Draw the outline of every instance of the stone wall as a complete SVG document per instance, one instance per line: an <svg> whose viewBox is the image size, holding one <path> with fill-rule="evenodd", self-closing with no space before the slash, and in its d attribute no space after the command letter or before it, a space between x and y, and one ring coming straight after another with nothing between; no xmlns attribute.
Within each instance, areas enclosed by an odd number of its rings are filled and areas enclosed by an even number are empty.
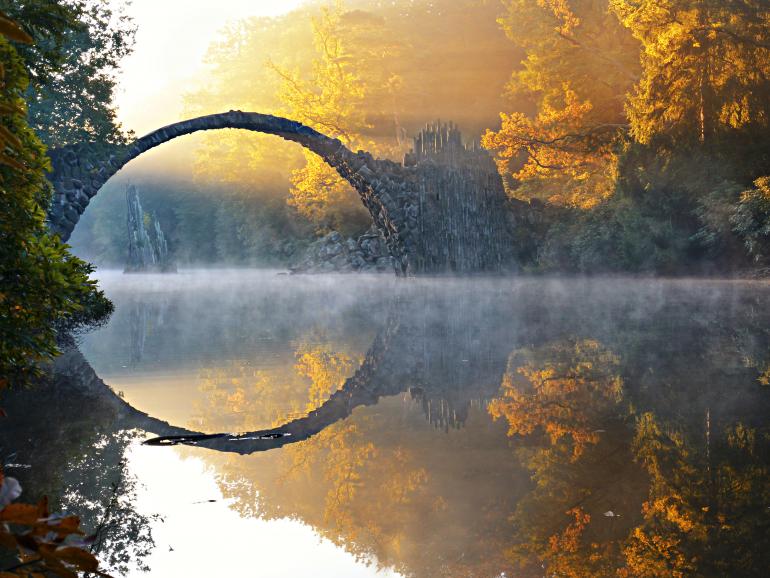
<svg viewBox="0 0 770 578"><path fill-rule="evenodd" d="M390 220L402 239L409 267L408 274L464 274L509 272L518 270L514 232L519 227L526 226L529 206L525 203L507 198L495 164L489 154L474 144L464 146L459 129L452 124L433 123L428 125L414 140L414 148L406 155L402 164L377 159L359 150L358 157L362 165L369 170L385 204L390 207Z"/></svg>
<svg viewBox="0 0 770 578"><path fill-rule="evenodd" d="M339 232L333 231L312 243L296 262L290 265L291 273L325 273L329 272L346 273L369 273L392 272L393 268L392 260L384 238L380 235L376 227L372 226L367 232L356 238L344 238Z"/></svg>

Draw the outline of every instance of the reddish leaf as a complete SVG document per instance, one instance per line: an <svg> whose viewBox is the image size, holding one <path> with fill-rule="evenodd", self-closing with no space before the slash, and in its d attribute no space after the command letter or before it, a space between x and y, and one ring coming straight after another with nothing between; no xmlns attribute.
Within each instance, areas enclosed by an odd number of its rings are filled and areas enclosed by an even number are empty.
<svg viewBox="0 0 770 578"><path fill-rule="evenodd" d="M25 525L32 525L36 524L39 518L40 510L38 506L27 504L10 504L0 511L0 521Z"/></svg>
<svg viewBox="0 0 770 578"><path fill-rule="evenodd" d="M78 516L67 516L59 519L48 520L47 523L50 529L61 535L66 535L76 533L82 534L79 528L80 520Z"/></svg>
<svg viewBox="0 0 770 578"><path fill-rule="evenodd" d="M56 574L64 578L78 578L76 572L66 567L58 558L55 553L54 549L47 545L42 545L38 551L42 557L47 567Z"/></svg>
<svg viewBox="0 0 770 578"><path fill-rule="evenodd" d="M89 572L95 572L98 566L98 562L95 556L89 552L75 547L65 547L61 548L58 548L52 553L65 562L74 566L81 570Z"/></svg>

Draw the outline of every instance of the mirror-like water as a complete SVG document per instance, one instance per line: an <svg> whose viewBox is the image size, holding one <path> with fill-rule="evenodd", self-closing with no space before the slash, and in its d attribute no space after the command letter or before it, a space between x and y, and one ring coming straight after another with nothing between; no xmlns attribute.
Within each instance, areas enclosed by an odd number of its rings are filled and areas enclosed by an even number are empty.
<svg viewBox="0 0 770 578"><path fill-rule="evenodd" d="M763 576L770 565L770 287L763 283L684 280L534 279L395 280L387 276L286 276L264 271L193 271L163 276L101 273L102 285L117 307L113 320L60 360L49 385L2 400L10 416L0 424L2 458L30 495L62 496L59 507L81 514L87 527L99 531L98 553L115 574L179 575L492 577L497 576ZM142 439L183 429L198 432L251 432L273 428L292 434L280 440L213 440L194 446L153 447L140 444Z"/></svg>

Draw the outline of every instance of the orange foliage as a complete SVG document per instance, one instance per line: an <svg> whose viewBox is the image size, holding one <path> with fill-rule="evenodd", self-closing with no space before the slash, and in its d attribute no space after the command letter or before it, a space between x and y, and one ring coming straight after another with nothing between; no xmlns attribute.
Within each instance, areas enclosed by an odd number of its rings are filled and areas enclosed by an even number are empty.
<svg viewBox="0 0 770 578"><path fill-rule="evenodd" d="M36 578L52 574L64 578L77 578L79 571L109 578L107 574L98 571L98 560L88 549L88 543L80 529L80 519L75 516L64 516L50 513L47 499L43 498L37 505L17 503L6 503L21 494L21 488L14 478L5 478L0 469L0 506L4 506L0 511L0 546L17 551L20 562L15 566L0 571L0 578L21 577Z"/></svg>
<svg viewBox="0 0 770 578"><path fill-rule="evenodd" d="M616 373L619 362L618 358L595 341L584 340L549 346L536 351L521 351L514 353L509 361L509 369L504 376L501 391L502 395L491 402L488 408L489 413L494 419L505 418L509 424L508 435L529 435L540 430L548 436L551 444L556 444L565 438L571 441L573 459L577 459L588 444L596 444L599 438L596 424L592 423L589 410L618 403L622 394L622 380ZM516 364L528 359L521 366Z"/></svg>
<svg viewBox="0 0 770 578"><path fill-rule="evenodd" d="M609 10L609 3L590 0L505 0L506 13L499 21L510 40L526 51L526 58L514 72L507 88L509 95L518 100L529 99L536 109L534 114L521 111L501 114L501 127L497 130L488 130L482 140L483 146L495 153L501 173L514 179L508 188L510 194L521 199L537 198L556 204L589 208L607 198L614 190L617 150L627 124L623 106L626 93L638 77L639 45Z"/></svg>
<svg viewBox="0 0 770 578"><path fill-rule="evenodd" d="M566 82L559 102L544 102L536 117L532 120L522 113L501 114L501 128L497 131L487 131L482 140L482 146L496 152L501 170L524 154L526 159L521 169L512 175L524 184L518 194L524 196L535 187L539 189L537 196L544 197L549 203L590 208L611 194L614 180L615 155L612 141L603 138L607 132L615 129L610 125L586 129L586 120L593 107L591 100L581 100Z"/></svg>

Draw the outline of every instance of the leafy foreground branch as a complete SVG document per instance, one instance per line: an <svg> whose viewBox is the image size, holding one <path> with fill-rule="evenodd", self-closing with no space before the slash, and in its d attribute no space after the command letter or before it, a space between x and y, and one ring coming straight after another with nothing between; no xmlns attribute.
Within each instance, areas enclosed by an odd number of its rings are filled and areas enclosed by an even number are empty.
<svg viewBox="0 0 770 578"><path fill-rule="evenodd" d="M45 177L50 165L44 145L29 125L24 95L29 85L29 73L19 53L22 46L28 46L33 38L20 25L0 11L0 386L23 386L40 373L41 364L58 354L57 335L62 330L71 332L106 319L112 311L112 305L89 277L93 267L69 253L68 248L56 235L50 235L46 226L46 209L50 203L51 187Z"/></svg>
<svg viewBox="0 0 770 578"><path fill-rule="evenodd" d="M18 563L0 570L0 578L22 577L37 578L50 574L66 578L77 578L79 571L109 578L108 575L98 570L98 560L88 549L94 540L95 536L85 537L80 527L80 519L76 516L49 513L47 498L43 498L37 505L12 502L22 493L21 486L16 479L4 476L0 470L0 534L0 547L17 552Z"/></svg>

